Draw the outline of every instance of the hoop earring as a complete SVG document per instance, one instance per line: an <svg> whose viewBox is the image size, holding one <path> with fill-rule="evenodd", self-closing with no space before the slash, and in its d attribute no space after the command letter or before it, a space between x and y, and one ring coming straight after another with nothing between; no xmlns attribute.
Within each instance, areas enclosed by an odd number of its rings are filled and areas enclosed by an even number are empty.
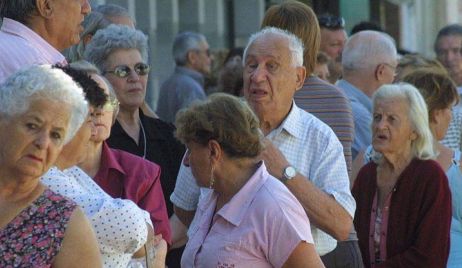
<svg viewBox="0 0 462 268"><path fill-rule="evenodd" d="M215 169L213 165L211 168L211 173L209 181L209 189L213 189L214 184L215 180L214 173L214 169Z"/></svg>

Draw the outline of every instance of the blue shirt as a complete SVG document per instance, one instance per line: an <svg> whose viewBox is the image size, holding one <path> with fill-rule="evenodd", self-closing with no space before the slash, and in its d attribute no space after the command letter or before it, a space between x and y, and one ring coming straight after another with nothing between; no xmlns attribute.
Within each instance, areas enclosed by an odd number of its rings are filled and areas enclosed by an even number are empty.
<svg viewBox="0 0 462 268"><path fill-rule="evenodd" d="M157 111L156 112L161 119L168 122L174 122L176 113L181 109L189 106L193 101L207 99L203 88L204 82L203 74L189 68L177 66L174 72L161 86L159 95Z"/></svg>
<svg viewBox="0 0 462 268"><path fill-rule="evenodd" d="M372 118L372 100L363 92L345 80L340 80L335 84L342 89L350 101L354 120L355 128L355 133L352 148L352 159L356 158L357 154L371 144L372 138L371 128Z"/></svg>

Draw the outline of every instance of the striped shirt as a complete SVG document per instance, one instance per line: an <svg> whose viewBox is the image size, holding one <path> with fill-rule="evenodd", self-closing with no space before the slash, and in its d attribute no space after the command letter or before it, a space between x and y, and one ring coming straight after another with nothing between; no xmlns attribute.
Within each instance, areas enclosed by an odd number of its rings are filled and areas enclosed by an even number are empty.
<svg viewBox="0 0 462 268"><path fill-rule="evenodd" d="M312 75L307 77L302 88L295 93L294 100L298 107L315 116L329 126L334 132L342 144L346 163L349 174L351 174L352 162L352 155L351 148L354 137L354 126L353 117L349 101L341 90L335 86L328 83L316 76Z"/></svg>
<svg viewBox="0 0 462 268"><path fill-rule="evenodd" d="M11 19L4 18L3 23L0 29L0 49L1 53L0 64L0 83L4 82L8 77L20 69L35 64L47 64L66 63L65 57L57 50L35 32L21 23Z"/></svg>
<svg viewBox="0 0 462 268"><path fill-rule="evenodd" d="M459 107L455 107L452 113L452 118L449 125L448 129L444 138L441 142L444 145L452 149L453 150L462 150L461 144L462 138L461 140L462 134L462 111Z"/></svg>

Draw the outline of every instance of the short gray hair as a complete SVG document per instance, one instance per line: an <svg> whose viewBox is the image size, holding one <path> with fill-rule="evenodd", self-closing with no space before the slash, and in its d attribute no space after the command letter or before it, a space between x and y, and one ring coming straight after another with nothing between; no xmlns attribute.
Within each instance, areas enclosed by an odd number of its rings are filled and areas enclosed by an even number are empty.
<svg viewBox="0 0 462 268"><path fill-rule="evenodd" d="M408 103L408 116L414 130L417 134L417 138L411 143L411 149L414 157L424 160L434 158L436 155L436 149L433 144L434 140L429 125L428 113L426 103L419 91L413 85L406 83L401 83L397 84L389 84L381 86L372 97L374 108L378 100L397 98L404 100ZM373 157L375 162L381 157ZM381 154L375 153L377 155Z"/></svg>
<svg viewBox="0 0 462 268"><path fill-rule="evenodd" d="M135 49L139 51L144 62L148 62L148 44L146 35L142 32L124 25L116 25L112 24L107 27L96 32L91 41L85 49L84 55L84 59L93 63L104 73L107 68L106 62L110 54L119 49Z"/></svg>
<svg viewBox="0 0 462 268"><path fill-rule="evenodd" d="M53 68L49 65L34 65L24 69L20 70L8 78L0 87L0 115L7 119L11 119L16 116L24 114L29 109L31 101L35 98L43 98L69 106L71 111L69 117L69 121L64 143L70 141L87 117L89 109L88 103L85 99L83 91L73 80L61 70L57 68Z"/></svg>
<svg viewBox="0 0 462 268"><path fill-rule="evenodd" d="M81 60L70 63L69 66L73 69L74 69L82 71L88 74L88 75L92 74L96 74L100 75L101 73L99 69L93 64L85 60Z"/></svg>
<svg viewBox="0 0 462 268"><path fill-rule="evenodd" d="M136 23L135 18L132 17L129 13L127 9L121 6L113 4L102 4L95 7L94 10L102 14L103 14L106 19L111 20L108 18L121 17L126 17L130 18L133 22L135 25Z"/></svg>
<svg viewBox="0 0 462 268"><path fill-rule="evenodd" d="M36 0L20 0L8 1L0 1L0 18L7 18L15 20L23 24L27 24L26 21L29 16L36 10Z"/></svg>
<svg viewBox="0 0 462 268"><path fill-rule="evenodd" d="M96 11L92 11L91 13L86 16L82 24L84 31L80 35L81 37L79 43L71 47L68 52L68 58L69 62L77 61L83 59L83 56L85 48L84 38L88 35L94 35L98 30L106 28L110 23L101 13Z"/></svg>
<svg viewBox="0 0 462 268"><path fill-rule="evenodd" d="M175 62L179 66L185 66L188 61L187 55L189 51L199 49L200 43L206 42L205 36L199 33L193 32L182 32L176 35L173 44L172 52Z"/></svg>
<svg viewBox="0 0 462 268"><path fill-rule="evenodd" d="M296 67L303 67L303 55L304 47L302 42L297 36L286 30L281 29L274 27L265 27L265 28L256 33L252 34L249 39L244 51L243 58L243 64L245 64L248 50L249 48L255 41L268 35L275 35L283 38L288 41L288 48L291 54L291 64Z"/></svg>
<svg viewBox="0 0 462 268"><path fill-rule="evenodd" d="M393 38L386 33L368 30L359 32L351 36L347 41L343 49L342 56L342 65L345 70L359 70L373 68L382 63L389 63L389 59L397 59L397 50Z"/></svg>

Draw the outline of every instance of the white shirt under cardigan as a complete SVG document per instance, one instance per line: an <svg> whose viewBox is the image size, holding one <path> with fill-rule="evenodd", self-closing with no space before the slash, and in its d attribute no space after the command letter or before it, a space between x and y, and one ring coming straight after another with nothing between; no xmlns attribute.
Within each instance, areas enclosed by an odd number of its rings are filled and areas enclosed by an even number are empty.
<svg viewBox="0 0 462 268"><path fill-rule="evenodd" d="M348 175L345 160L343 154L343 147L334 133L327 125L312 115L300 109L293 103L292 109L279 127L270 132L267 137L284 155L290 164L294 166L298 172L309 179L315 186L333 197L349 214L353 219L356 206L355 201L351 194ZM176 183L175 189L170 198L176 206L189 211L196 209L201 191L197 185L189 167L181 165ZM333 250L336 246L337 242L334 238L312 225L311 230L317 252L321 256Z"/></svg>
<svg viewBox="0 0 462 268"><path fill-rule="evenodd" d="M42 178L42 182L52 190L74 201L81 207L91 223L96 235L103 260L104 267L127 267L134 253L146 243L148 231L146 222L152 227L152 223L150 219L149 213L141 209L133 202L129 200L119 199L115 199L111 197L100 188L84 171L77 167L73 167L64 171L62 171L53 166Z"/></svg>

